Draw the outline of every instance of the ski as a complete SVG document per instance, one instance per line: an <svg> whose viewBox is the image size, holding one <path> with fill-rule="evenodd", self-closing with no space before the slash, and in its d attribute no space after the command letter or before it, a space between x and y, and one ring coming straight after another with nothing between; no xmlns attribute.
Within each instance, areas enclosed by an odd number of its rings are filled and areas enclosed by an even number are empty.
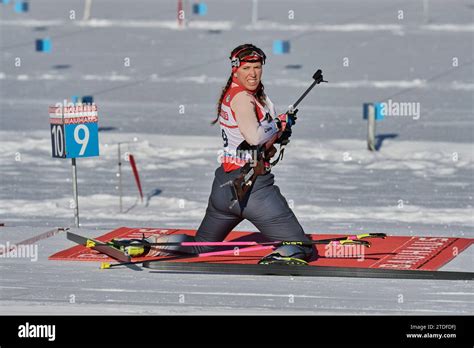
<svg viewBox="0 0 474 348"><path fill-rule="evenodd" d="M143 267L156 271L157 273L168 272L202 273L215 274L252 275L302 276L317 277L342 277L365 278L413 279L440 280L474 280L474 273L470 272L434 271L410 270L402 270L367 268L312 266L295 266L273 265L239 264L223 264L180 262L169 262L147 261L143 263Z"/></svg>
<svg viewBox="0 0 474 348"><path fill-rule="evenodd" d="M131 261L131 257L122 251L118 249L112 245L108 243L99 241L94 239L82 236L71 232L67 232L67 239L79 244L98 251L117 260L121 262L126 263Z"/></svg>

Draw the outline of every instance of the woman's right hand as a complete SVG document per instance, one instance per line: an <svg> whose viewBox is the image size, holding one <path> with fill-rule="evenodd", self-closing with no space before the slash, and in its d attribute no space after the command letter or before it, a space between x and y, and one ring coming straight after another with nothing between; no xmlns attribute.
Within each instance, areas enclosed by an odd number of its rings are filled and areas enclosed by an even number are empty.
<svg viewBox="0 0 474 348"><path fill-rule="evenodd" d="M287 128L291 128L295 123L297 118L296 114L298 111L298 109L295 109L294 111L290 113L290 112L283 114L281 114L275 118L275 121L281 133L282 132L283 133Z"/></svg>

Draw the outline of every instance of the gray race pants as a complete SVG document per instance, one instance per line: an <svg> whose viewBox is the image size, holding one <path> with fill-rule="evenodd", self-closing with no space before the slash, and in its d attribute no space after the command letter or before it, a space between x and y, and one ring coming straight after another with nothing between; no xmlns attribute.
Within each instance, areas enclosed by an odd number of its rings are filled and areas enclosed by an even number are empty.
<svg viewBox="0 0 474 348"><path fill-rule="evenodd" d="M239 175L240 169L227 173L220 167L216 169L206 214L194 239L199 242L206 242L223 241L226 237L242 220L247 219L270 241L309 241L297 219L287 202L280 192L278 186L274 185L274 175L270 173L258 176L243 207L238 203L230 208L233 197L231 185L220 186L234 179ZM291 256L307 260L314 256L314 248L306 246L285 245L273 251L283 256ZM198 252L207 252L209 248L194 248Z"/></svg>

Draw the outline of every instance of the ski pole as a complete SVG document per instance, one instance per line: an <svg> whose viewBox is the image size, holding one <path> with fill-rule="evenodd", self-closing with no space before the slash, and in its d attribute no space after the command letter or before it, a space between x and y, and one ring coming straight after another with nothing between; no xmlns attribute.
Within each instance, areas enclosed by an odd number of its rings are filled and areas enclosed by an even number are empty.
<svg viewBox="0 0 474 348"><path fill-rule="evenodd" d="M323 82L327 83L328 82L323 79L322 71L323 70L319 69L313 74L312 78L315 80L313 82L308 88L293 105L290 106L290 108L289 112L293 111L298 105L314 87L315 85L320 83Z"/></svg>
<svg viewBox="0 0 474 348"><path fill-rule="evenodd" d="M230 254L239 254L243 252L257 251L269 249L274 249L284 242L265 242L261 243L253 241L247 242L190 242L150 243L150 245L175 246L220 246L224 245L229 246L250 246L246 248L235 250L235 249L197 254L167 258L161 257L150 259L112 264L105 262L102 263L100 269L106 269L121 266L133 265L140 264L147 261L161 261L190 258L227 255ZM367 238L385 238L387 234L381 233L364 233L366 234L353 235L328 239L318 240L312 241L311 243L297 242L285 242L288 243L294 243L298 245L329 244L333 243L337 245L362 245L366 247L370 247L370 242L361 240Z"/></svg>
<svg viewBox="0 0 474 348"><path fill-rule="evenodd" d="M234 249L222 251L214 252L209 252L197 254L193 254L184 256L177 256L168 258L160 257L149 259L142 260L138 261L125 262L113 264L106 262L102 262L100 268L102 269L106 269L120 266L124 266L140 264L144 262L151 261L162 261L179 259L194 258L206 257L211 256L219 256L231 254L236 254L240 255L240 253L246 252L266 250L275 248L274 245L264 246L258 246L245 248L236 250Z"/></svg>
<svg viewBox="0 0 474 348"><path fill-rule="evenodd" d="M149 246L181 246L185 247L204 246L244 246L267 245L280 245L289 244L309 246L316 244L327 244L331 242L338 242L346 240L351 241L355 241L367 238L385 238L387 234L381 233L364 233L366 234L352 235L326 239L314 240L306 242L296 241L274 241L268 242L246 241L233 241L211 242L145 242L143 243ZM112 244L125 246L129 245L126 241L114 240Z"/></svg>

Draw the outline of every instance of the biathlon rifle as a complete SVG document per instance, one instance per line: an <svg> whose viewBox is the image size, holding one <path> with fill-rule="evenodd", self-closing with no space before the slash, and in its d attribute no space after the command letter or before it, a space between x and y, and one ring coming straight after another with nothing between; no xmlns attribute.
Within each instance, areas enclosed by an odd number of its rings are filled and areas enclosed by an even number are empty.
<svg viewBox="0 0 474 348"><path fill-rule="evenodd" d="M231 205L232 208L237 202L243 202L247 194L256 180L257 176L262 175L269 172L273 166L275 166L283 157L285 146L289 143L289 139L291 135L291 128L289 131L285 131L280 138L276 137L270 141L257 147L256 156L256 160L247 163L242 167L240 175L232 181L223 185L231 184L234 194L234 199ZM287 114L295 114L297 110L296 108L299 104L316 85L322 82L329 82L324 80L322 73L322 70L318 69L313 75L312 77L314 81L312 83L293 105L290 105ZM275 145L276 143L280 144L280 150L277 158L272 163L271 160L277 152Z"/></svg>

